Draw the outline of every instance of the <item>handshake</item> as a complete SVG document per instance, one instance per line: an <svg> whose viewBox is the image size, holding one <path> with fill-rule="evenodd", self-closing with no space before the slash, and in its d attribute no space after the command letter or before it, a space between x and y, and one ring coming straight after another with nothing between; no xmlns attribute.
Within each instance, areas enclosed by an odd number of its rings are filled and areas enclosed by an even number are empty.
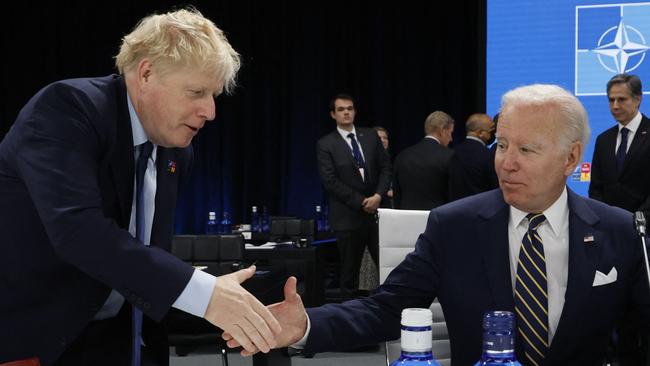
<svg viewBox="0 0 650 366"><path fill-rule="evenodd" d="M267 306L265 306L251 294L242 287L241 283L253 276L255 272L255 265L231 274L218 277L207 309L204 318L224 331L222 338L227 341L227 345L232 348L243 346L241 354L246 357L261 351L265 353L274 348L286 347L299 341L305 335L307 328L307 316L301 299L296 290L297 279L291 276L284 285L284 301Z"/></svg>

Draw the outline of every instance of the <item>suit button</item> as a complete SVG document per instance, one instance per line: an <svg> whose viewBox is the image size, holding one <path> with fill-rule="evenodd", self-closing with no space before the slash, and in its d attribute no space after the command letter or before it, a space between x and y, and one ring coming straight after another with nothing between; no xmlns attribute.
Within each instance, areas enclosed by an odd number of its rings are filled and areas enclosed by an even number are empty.
<svg viewBox="0 0 650 366"><path fill-rule="evenodd" d="M151 309L151 304L147 302L146 301L143 305L143 307L146 311L147 310Z"/></svg>

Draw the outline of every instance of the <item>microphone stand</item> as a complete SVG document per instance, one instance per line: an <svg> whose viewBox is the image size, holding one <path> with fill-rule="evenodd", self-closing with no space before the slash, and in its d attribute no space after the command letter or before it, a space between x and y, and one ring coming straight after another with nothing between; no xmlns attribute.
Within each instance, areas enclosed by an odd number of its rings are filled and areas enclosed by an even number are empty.
<svg viewBox="0 0 650 366"><path fill-rule="evenodd" d="M639 235L642 246L644 258L647 277L648 282L650 291L650 266L649 262L647 249L646 244L646 221L643 212L638 211L634 213L635 222L635 226L637 230L638 235Z"/></svg>

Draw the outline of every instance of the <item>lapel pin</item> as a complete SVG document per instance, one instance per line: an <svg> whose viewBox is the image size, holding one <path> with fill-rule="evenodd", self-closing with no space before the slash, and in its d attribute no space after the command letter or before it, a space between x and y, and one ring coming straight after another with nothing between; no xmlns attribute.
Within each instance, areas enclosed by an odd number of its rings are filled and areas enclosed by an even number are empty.
<svg viewBox="0 0 650 366"><path fill-rule="evenodd" d="M594 242L594 236L592 235L588 235L583 238L584 243L587 243Z"/></svg>
<svg viewBox="0 0 650 366"><path fill-rule="evenodd" d="M167 170L170 174L174 174L176 171L176 162L172 160L168 160L167 166Z"/></svg>

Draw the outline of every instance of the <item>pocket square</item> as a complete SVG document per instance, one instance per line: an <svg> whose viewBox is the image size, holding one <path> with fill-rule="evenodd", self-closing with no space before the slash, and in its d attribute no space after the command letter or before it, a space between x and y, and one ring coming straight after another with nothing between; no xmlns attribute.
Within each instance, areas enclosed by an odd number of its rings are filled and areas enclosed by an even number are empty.
<svg viewBox="0 0 650 366"><path fill-rule="evenodd" d="M612 268L607 275L606 275L599 271L596 271L595 274L594 280L592 285L593 287L605 285L612 283L614 283L617 279L617 271L615 267L612 267Z"/></svg>

